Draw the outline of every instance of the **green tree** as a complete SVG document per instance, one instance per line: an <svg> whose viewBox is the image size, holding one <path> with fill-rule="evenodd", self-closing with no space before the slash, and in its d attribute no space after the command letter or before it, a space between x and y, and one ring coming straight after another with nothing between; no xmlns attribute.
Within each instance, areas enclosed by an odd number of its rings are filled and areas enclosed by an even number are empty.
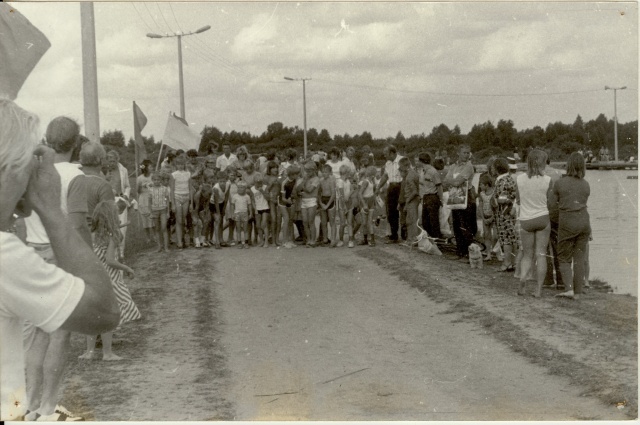
<svg viewBox="0 0 640 425"><path fill-rule="evenodd" d="M213 126L205 126L201 133L201 140L198 151L208 153L218 151L221 147L223 135L221 131L217 127Z"/></svg>
<svg viewBox="0 0 640 425"><path fill-rule="evenodd" d="M104 132L100 139L100 143L104 145L107 150L111 148L119 149L125 147L125 138L121 130L110 130Z"/></svg>
<svg viewBox="0 0 640 425"><path fill-rule="evenodd" d="M502 119L498 122L495 133L497 144L500 148L507 150L512 150L515 146L515 142L517 134L514 124L512 120L504 120Z"/></svg>

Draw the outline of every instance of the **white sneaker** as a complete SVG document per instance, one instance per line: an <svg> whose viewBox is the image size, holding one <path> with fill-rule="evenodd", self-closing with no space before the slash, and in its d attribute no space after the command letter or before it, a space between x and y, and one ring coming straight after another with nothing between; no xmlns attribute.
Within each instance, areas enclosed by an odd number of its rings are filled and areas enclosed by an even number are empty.
<svg viewBox="0 0 640 425"><path fill-rule="evenodd" d="M35 421L53 422L64 421L85 421L84 417L79 416L75 415L62 406L61 405L57 405L53 414L47 415L37 415Z"/></svg>
<svg viewBox="0 0 640 425"><path fill-rule="evenodd" d="M353 241L349 241L348 243L348 247L351 248L355 247L354 246L354 242Z"/></svg>
<svg viewBox="0 0 640 425"><path fill-rule="evenodd" d="M336 245L337 247L341 247L344 246L344 242L341 240L339 241L338 241Z"/></svg>

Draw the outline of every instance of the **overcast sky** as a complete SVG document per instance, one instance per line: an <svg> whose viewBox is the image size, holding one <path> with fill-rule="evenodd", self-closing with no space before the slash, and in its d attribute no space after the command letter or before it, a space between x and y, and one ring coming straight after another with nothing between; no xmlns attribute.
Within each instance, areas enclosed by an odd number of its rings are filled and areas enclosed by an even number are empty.
<svg viewBox="0 0 640 425"><path fill-rule="evenodd" d="M370 132L376 137L428 133L441 122L466 134L474 124L511 118L518 130L557 121L572 123L579 113L586 122L602 113L613 118L613 92L604 90L604 85L629 87L617 95L619 123L638 120L638 7L637 2L487 3L146 3L95 3L100 119L100 131L121 129L127 138L133 136L132 101L136 101L149 119L143 134L162 138L169 110L180 113L176 38L154 39L146 37L147 33L189 32L210 24L210 31L182 38L187 122L198 132L206 125L215 125L223 131L248 131L259 136L271 122L279 121L288 126L303 126L302 82L284 81L284 76L312 79L306 83L308 128L326 129L333 134ZM16 3L12 4L48 37L52 45L25 84L16 102L41 116L43 127L55 116L67 115L83 121L80 8L78 3Z"/></svg>

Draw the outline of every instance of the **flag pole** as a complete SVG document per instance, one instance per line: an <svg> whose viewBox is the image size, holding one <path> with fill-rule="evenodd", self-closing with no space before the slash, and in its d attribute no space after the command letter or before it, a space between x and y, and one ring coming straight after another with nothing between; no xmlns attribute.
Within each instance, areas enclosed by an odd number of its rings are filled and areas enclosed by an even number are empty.
<svg viewBox="0 0 640 425"><path fill-rule="evenodd" d="M136 137L137 139L137 129L138 123L137 125L136 108L136 104L134 100L133 102L133 107L132 107L134 126L134 146L135 166L135 170L136 182L137 182L139 171L139 151L137 142ZM136 194L137 192L137 187L136 189Z"/></svg>
<svg viewBox="0 0 640 425"><path fill-rule="evenodd" d="M156 166L156 172L159 169L161 154L162 156L163 142L161 139L160 149L158 155Z"/></svg>

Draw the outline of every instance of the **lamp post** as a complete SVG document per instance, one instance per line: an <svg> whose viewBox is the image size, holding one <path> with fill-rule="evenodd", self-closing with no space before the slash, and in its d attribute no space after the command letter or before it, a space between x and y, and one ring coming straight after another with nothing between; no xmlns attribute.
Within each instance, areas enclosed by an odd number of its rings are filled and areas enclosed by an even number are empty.
<svg viewBox="0 0 640 425"><path fill-rule="evenodd" d="M615 161L618 161L618 145L617 124L617 90L623 90L627 88L626 86L618 87L613 87L605 86L605 90L614 90L614 155Z"/></svg>
<svg viewBox="0 0 640 425"><path fill-rule="evenodd" d="M304 156L306 160L307 154L307 131L306 108L306 81L311 80L311 78L291 78L285 76L284 79L290 81L303 81L303 108L304 130L304 134L303 138L304 142Z"/></svg>
<svg viewBox="0 0 640 425"><path fill-rule="evenodd" d="M182 51L181 40L183 36L185 36L202 33L210 29L212 27L208 25L198 29L195 31L185 33L179 32L163 35L152 33L147 33L147 37L152 38L160 38L177 37L178 49L179 75L180 103L181 113L181 117L186 120L184 93L183 71L182 60Z"/></svg>

